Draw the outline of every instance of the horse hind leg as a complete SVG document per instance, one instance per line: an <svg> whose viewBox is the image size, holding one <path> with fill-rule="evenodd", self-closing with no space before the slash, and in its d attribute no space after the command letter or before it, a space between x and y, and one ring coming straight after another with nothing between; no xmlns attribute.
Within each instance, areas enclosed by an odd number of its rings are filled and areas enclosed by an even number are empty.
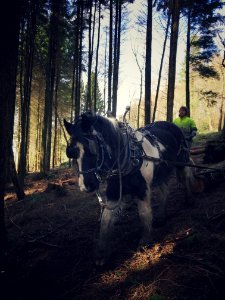
<svg viewBox="0 0 225 300"><path fill-rule="evenodd" d="M156 209L154 214L153 215L153 227L158 227L164 225L166 222L166 215L167 203L168 189L168 185L165 183L164 183L159 186L160 187L155 188L156 205ZM154 210L153 211L154 213Z"/></svg>
<svg viewBox="0 0 225 300"><path fill-rule="evenodd" d="M178 180L184 185L185 191L185 204L189 206L193 204L194 200L193 196L193 192L195 187L195 182L196 182L192 168L188 167L184 167L183 169L177 169Z"/></svg>

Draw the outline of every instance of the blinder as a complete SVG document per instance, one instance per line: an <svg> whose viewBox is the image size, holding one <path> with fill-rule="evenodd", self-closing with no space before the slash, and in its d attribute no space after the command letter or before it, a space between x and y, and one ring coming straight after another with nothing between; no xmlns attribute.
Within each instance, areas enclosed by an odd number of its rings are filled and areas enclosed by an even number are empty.
<svg viewBox="0 0 225 300"><path fill-rule="evenodd" d="M66 149L66 154L68 158L74 159L78 159L80 150L79 149L78 147L75 147L71 145L68 145Z"/></svg>
<svg viewBox="0 0 225 300"><path fill-rule="evenodd" d="M94 155L98 155L97 143L98 142L92 139L86 138L85 139L87 140L88 144L88 148L91 154Z"/></svg>

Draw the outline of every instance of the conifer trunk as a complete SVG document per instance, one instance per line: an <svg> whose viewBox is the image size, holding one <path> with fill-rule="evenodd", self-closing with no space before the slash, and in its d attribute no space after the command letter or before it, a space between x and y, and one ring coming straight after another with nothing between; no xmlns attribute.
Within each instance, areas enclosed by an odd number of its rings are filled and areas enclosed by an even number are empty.
<svg viewBox="0 0 225 300"><path fill-rule="evenodd" d="M190 43L191 25L191 9L189 8L188 7L187 25L187 31L186 48L186 106L188 109L188 116L190 116L190 50L191 48Z"/></svg>
<svg viewBox="0 0 225 300"><path fill-rule="evenodd" d="M96 56L96 60L95 71L95 75L94 92L94 111L96 111L97 107L97 88L96 90L97 85L98 69L99 50L100 40L101 21L101 2L99 2L98 15L98 34L97 39Z"/></svg>
<svg viewBox="0 0 225 300"><path fill-rule="evenodd" d="M147 19L146 38L146 55L145 74L145 125L150 123L151 119L151 65L152 37L152 0L148 0Z"/></svg>
<svg viewBox="0 0 225 300"><path fill-rule="evenodd" d="M177 51L178 37L179 25L180 7L179 0L173 0L172 3L172 21L171 28L170 47L169 62L168 81L167 102L167 121L172 122L173 118L174 93L175 88L176 68L176 61Z"/></svg>
<svg viewBox="0 0 225 300"><path fill-rule="evenodd" d="M55 80L56 58L58 47L58 33L59 19L60 7L61 1L57 0L52 0L52 11L50 19L50 32L48 54L48 61L46 75L45 103L44 112L44 118L42 134L42 140L40 170L44 175L50 170L51 149L52 127L52 117L53 103Z"/></svg>
<svg viewBox="0 0 225 300"><path fill-rule="evenodd" d="M108 57L109 55L108 64L108 111L111 111L112 109L112 69L112 62L113 40L113 0L110 0L110 13L109 30L109 52Z"/></svg>

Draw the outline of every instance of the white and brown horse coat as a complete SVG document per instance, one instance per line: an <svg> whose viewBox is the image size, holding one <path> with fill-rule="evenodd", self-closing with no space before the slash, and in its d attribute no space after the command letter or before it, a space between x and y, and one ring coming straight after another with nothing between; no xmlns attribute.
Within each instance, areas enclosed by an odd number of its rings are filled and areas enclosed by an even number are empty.
<svg viewBox="0 0 225 300"><path fill-rule="evenodd" d="M188 152L184 149L185 147L183 134L177 126L168 122L156 122L133 132L133 139L135 139L136 145L140 145L141 149L141 158L140 155L140 149L136 149L139 157L133 158L127 154L131 153L127 147L132 147L129 143L129 136L126 132L126 138L124 138L124 133L121 129L122 125L115 120L113 120L87 112L81 115L74 124L64 122L66 128L71 137L71 144L67 148L67 156L76 159L79 167L79 185L81 190L88 192L98 191L101 180L105 179L107 184L106 191L106 206L102 214L99 239L96 254L96 265L103 265L107 260L110 254L110 238L113 226L119 213L124 206L123 197L129 195L129 201L134 201L137 203L138 211L143 228L143 233L140 241L140 245L146 245L150 243L151 239L152 218L151 197L151 193L153 186L158 189L157 196L160 203L159 218L159 222L163 222L165 218L166 197L168 193L167 182L175 166L164 163L157 163L146 158L147 156L166 160L175 161L186 163L190 161ZM186 188L187 200L190 199L191 190L191 186L194 180L191 170L187 167L178 167L177 171ZM138 167L135 161L139 162Z"/></svg>

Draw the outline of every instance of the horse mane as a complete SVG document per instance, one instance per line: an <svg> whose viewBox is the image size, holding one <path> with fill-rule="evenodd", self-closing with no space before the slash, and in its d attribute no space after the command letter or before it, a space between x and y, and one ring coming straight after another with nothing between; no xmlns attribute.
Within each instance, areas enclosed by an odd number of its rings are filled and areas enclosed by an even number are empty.
<svg viewBox="0 0 225 300"><path fill-rule="evenodd" d="M117 121L113 118L109 118L98 115L96 115L92 127L93 125L93 129L98 133L96 134L100 134L104 140L110 147L115 148L116 143L117 145L118 137L118 133L120 133Z"/></svg>

